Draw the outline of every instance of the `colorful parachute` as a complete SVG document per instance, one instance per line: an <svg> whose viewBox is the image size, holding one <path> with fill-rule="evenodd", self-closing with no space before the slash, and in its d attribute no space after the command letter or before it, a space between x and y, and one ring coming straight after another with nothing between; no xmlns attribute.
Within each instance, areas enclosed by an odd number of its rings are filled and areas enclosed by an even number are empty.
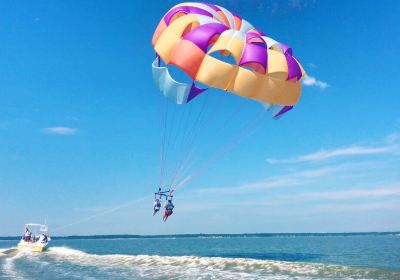
<svg viewBox="0 0 400 280"><path fill-rule="evenodd" d="M262 32L254 28L249 22L219 6L206 3L183 3L175 6L167 12L160 22L153 36L152 43L157 56L153 64L153 77L163 94L178 104L187 103L204 91L196 85L195 81L211 87L225 90L243 97L252 99L272 107L273 117L279 117L291 109L298 102L301 92L301 79L305 74L302 67L292 54L291 48L268 37ZM179 83L171 77L167 67L161 66L160 59L167 65L175 65L193 79L193 84ZM236 63L232 64L215 57L215 52L225 56L232 56Z"/></svg>

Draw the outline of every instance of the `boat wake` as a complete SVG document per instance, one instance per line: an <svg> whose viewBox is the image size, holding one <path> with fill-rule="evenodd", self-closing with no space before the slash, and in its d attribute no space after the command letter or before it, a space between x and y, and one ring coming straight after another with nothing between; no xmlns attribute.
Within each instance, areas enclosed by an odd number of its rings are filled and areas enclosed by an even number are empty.
<svg viewBox="0 0 400 280"><path fill-rule="evenodd" d="M350 267L346 266L312 263L235 258L184 256L134 255L110 254L103 255L86 253L82 251L66 247L50 247L45 253L38 253L18 252L0 260L1 265L0 280L3 274L5 279L129 279L251 279L275 279L279 280L294 279L300 280L321 279L400 279L400 272L380 269ZM4 254L5 250L1 250L0 254Z"/></svg>
<svg viewBox="0 0 400 280"><path fill-rule="evenodd" d="M21 257L22 255L14 248L10 248L8 249L2 249L0 252L0 257L3 259L1 267L0 273L4 275L6 278L11 279L15 279L20 280L25 279L18 271L15 267L15 260Z"/></svg>
<svg viewBox="0 0 400 280"><path fill-rule="evenodd" d="M193 256L169 256L147 255L122 255L118 254L106 255L89 254L81 251L65 247L51 247L46 254L57 262L67 262L79 266L89 266L96 267L109 274L122 277L125 276L130 278L133 274L138 278L146 278L165 279L165 277L179 279L186 279L190 278L203 279L292 279L330 279L335 278L358 279L400 279L400 272L389 271L378 269L358 268L336 265L265 260L260 260L241 258L203 257Z"/></svg>

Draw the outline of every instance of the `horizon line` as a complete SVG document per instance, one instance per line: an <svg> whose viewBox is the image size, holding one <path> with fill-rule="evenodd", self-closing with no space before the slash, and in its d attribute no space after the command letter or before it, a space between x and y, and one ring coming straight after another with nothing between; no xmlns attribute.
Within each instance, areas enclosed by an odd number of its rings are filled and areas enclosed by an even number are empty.
<svg viewBox="0 0 400 280"><path fill-rule="evenodd" d="M282 236L297 235L301 236L312 235L322 236L333 235L368 235L370 234L381 235L400 234L400 231L362 231L360 232L292 232L270 233L208 233L174 234L150 235L128 234L107 234L85 235L78 235L52 236L51 239L116 239L121 238L125 239L134 238L165 238L176 237L180 238L191 237L199 237L203 236L210 237L216 236L225 237L254 236L263 236L267 237L278 236L278 235ZM12 235L8 236L0 236L0 240L13 240L20 239L21 236Z"/></svg>

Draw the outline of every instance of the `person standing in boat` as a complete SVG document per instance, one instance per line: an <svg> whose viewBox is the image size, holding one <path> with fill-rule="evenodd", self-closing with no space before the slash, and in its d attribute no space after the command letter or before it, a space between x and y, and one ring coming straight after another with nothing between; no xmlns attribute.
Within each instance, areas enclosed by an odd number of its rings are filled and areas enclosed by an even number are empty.
<svg viewBox="0 0 400 280"><path fill-rule="evenodd" d="M40 238L39 236L38 242L43 243L47 243L48 239L47 241L47 235L43 233L41 233Z"/></svg>
<svg viewBox="0 0 400 280"><path fill-rule="evenodd" d="M25 232L23 236L24 241L25 241L29 242L31 238L31 232L30 232L28 227L27 229L26 227Z"/></svg>

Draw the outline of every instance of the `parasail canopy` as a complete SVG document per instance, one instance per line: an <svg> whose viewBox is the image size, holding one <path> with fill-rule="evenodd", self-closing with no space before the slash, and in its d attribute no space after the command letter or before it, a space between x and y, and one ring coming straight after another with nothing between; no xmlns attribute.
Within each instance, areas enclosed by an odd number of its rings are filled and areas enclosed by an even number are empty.
<svg viewBox="0 0 400 280"><path fill-rule="evenodd" d="M164 95L178 104L186 104L205 90L198 87L194 82L198 82L209 87L221 89L243 97L252 99L274 108L274 117L278 117L290 110L298 102L301 92L301 80L305 75L303 68L293 55L292 49L286 45L266 36L262 31L256 29L248 22L237 15L219 6L206 3L182 3L175 6L164 15L153 35L152 44L157 56L152 65L154 79ZM190 84L177 82L170 74L167 65L174 65L191 77L194 83ZM220 57L232 56L233 64ZM161 66L162 61L166 66Z"/></svg>

